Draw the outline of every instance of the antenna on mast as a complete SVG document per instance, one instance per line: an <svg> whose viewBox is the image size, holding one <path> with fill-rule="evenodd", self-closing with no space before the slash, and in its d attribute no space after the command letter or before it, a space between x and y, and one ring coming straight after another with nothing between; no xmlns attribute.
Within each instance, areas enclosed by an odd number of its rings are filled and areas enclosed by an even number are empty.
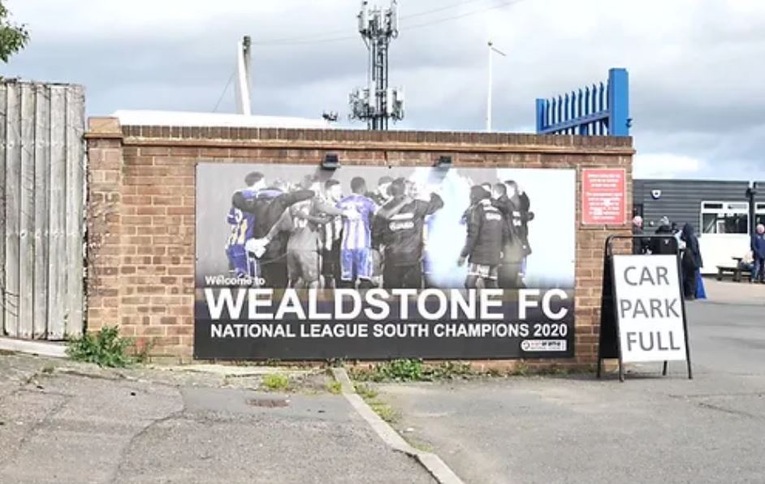
<svg viewBox="0 0 765 484"><path fill-rule="evenodd" d="M237 59L237 107L239 114L250 116L251 114L251 40L250 36L244 36L238 44Z"/></svg>
<svg viewBox="0 0 765 484"><path fill-rule="evenodd" d="M377 7L368 7L368 0L363 0L358 18L358 29L368 49L369 57L367 76L368 88L356 88L350 95L349 102L351 109L350 119L366 120L369 130L387 130L389 119L400 120L404 118L404 98L402 88L388 88L389 61L388 52L390 42L397 37L399 32L398 23L397 1L393 0L390 7L384 11Z"/></svg>

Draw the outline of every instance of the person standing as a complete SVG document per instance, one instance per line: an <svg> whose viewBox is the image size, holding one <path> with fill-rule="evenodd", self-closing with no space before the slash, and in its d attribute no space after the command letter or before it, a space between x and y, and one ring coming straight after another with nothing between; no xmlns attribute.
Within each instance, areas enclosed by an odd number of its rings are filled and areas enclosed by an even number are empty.
<svg viewBox="0 0 765 484"><path fill-rule="evenodd" d="M252 233L251 239L265 240L272 228L282 220L284 213L288 211L289 207L315 196L315 192L308 190L299 190L292 192L281 192L274 190L278 195L272 197L260 192L257 198L249 199L240 192L235 193L232 199L232 205L246 214L252 214L256 223ZM261 255L259 261L260 275L264 280L266 288L286 288L288 281L286 258L287 237L280 234L276 237L268 240L265 250Z"/></svg>
<svg viewBox="0 0 765 484"><path fill-rule="evenodd" d="M636 255L645 254L649 252L650 239L644 238L633 238L633 254ZM633 218L632 223L632 234L635 236L640 236L644 235L643 222L642 217L638 215Z"/></svg>
<svg viewBox="0 0 765 484"><path fill-rule="evenodd" d="M363 288L373 287L372 280L374 273L374 262L372 252L372 224L374 215L378 208L374 201L364 195L367 191L366 180L361 177L354 177L351 181L351 195L345 197L337 203L336 207L347 213L355 213L356 216L344 218L342 241L340 253L340 283L343 288L354 288L358 285Z"/></svg>
<svg viewBox="0 0 765 484"><path fill-rule="evenodd" d="M696 300L698 272L703 265L698 239L691 224L686 223L683 228L681 237L686 246L683 252L681 263L683 282L683 288L686 300Z"/></svg>
<svg viewBox="0 0 765 484"><path fill-rule="evenodd" d="M759 223L756 227L756 232L753 236L751 242L751 246L753 262L752 281L761 283L765 282L765 225Z"/></svg>
<svg viewBox="0 0 765 484"><path fill-rule="evenodd" d="M656 235L663 236L661 237L653 238L650 246L652 254L677 254L679 249L679 241L674 236L669 219L665 216L660 219L659 226L655 231Z"/></svg>
<svg viewBox="0 0 765 484"><path fill-rule="evenodd" d="M291 218L289 227L290 233L287 245L287 264L290 287L314 289L320 288L322 239L323 225L330 222L334 218L346 215L343 211L326 202L317 195L310 199L292 205L286 214ZM321 185L318 179L307 175L302 182L302 188L319 194L321 190Z"/></svg>
<svg viewBox="0 0 765 484"><path fill-rule="evenodd" d="M507 181L507 184L515 183L515 187L518 194L518 199L522 222L521 229L521 234L523 242L524 255L521 264L519 275L519 280L524 281L525 277L528 257L531 255L532 251L529 240L529 222L534 221L535 215L530 208L530 199L528 195L522 187L513 181Z"/></svg>
<svg viewBox="0 0 765 484"><path fill-rule="evenodd" d="M343 222L342 217L332 217L330 221L324 225L324 230L322 240L322 259L321 263L322 281L322 287L330 289L339 286L340 270L340 254L343 229ZM325 182L324 190L323 201L334 206L343 198L342 189L340 182L334 179L330 179Z"/></svg>
<svg viewBox="0 0 765 484"><path fill-rule="evenodd" d="M469 216L465 245L462 250L458 262L458 266L463 266L467 259L469 263L465 285L467 289L479 288L478 281L482 282L484 288L498 288L498 279L503 243L507 237L508 227L500 210L492 204L491 194L481 186L472 186L471 191L471 204L473 208Z"/></svg>
<svg viewBox="0 0 765 484"><path fill-rule="evenodd" d="M255 219L254 214L244 212L232 205L227 216L227 222L231 228L231 232L225 247L226 254L229 261L229 268L235 277L242 278L250 277L255 278L259 277L259 272L256 260L249 257L245 248L248 240L252 239L255 227ZM246 188L235 192L236 196L248 201L254 200L265 187L264 174L257 172L252 172L245 177Z"/></svg>
<svg viewBox="0 0 765 484"><path fill-rule="evenodd" d="M392 181L392 178L388 176L382 176L378 181L378 185L375 191L366 192L366 196L375 202L375 204L381 207L389 201L391 197L390 197L388 189Z"/></svg>
<svg viewBox="0 0 765 484"><path fill-rule="evenodd" d="M524 286L521 275L524 258L530 253L527 240L524 236L523 215L521 211L521 202L517 192L517 186L514 181L510 180L501 183L494 184L492 205L497 208L503 216L506 226L501 262L498 271L498 279L499 287L503 289L518 289Z"/></svg>
<svg viewBox="0 0 765 484"><path fill-rule="evenodd" d="M440 196L433 191L418 193L419 199L412 199L407 192L406 180L398 177L390 185L391 200L381 209L393 215L378 218L374 228L373 239L376 245L382 247L384 252L383 287L387 289L397 288L404 289L421 289L423 285L422 263L424 243L423 239L425 218L444 207L444 203Z"/></svg>

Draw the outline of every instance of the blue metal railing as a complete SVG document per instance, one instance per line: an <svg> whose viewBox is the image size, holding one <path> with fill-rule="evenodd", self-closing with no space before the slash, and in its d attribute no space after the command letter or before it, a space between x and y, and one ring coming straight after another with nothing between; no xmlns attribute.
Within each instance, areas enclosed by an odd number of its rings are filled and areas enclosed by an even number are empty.
<svg viewBox="0 0 765 484"><path fill-rule="evenodd" d="M630 136L631 119L629 115L629 80L627 70L622 68L610 68L607 84L603 82L548 99L536 99L536 134L599 135Z"/></svg>

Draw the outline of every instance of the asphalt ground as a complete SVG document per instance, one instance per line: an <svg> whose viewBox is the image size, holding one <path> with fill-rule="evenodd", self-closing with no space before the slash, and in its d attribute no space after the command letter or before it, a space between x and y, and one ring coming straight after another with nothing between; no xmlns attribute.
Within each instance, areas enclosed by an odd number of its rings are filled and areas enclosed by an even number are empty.
<svg viewBox="0 0 765 484"><path fill-rule="evenodd" d="M63 362L30 357L0 355L0 483L16 484L165 483L248 483L434 483L428 472L411 458L388 447L342 396L323 389L328 376L313 376L286 393L263 392L258 377L223 378L217 375L149 370L114 372L100 371Z"/></svg>
<svg viewBox="0 0 765 484"><path fill-rule="evenodd" d="M623 384L612 374L598 381L591 375L560 377L519 377L443 383L380 386L382 400L387 400L401 415L395 426L415 448L436 453L467 483L547 483L764 482L761 460L765 453L765 329L765 286L710 282L706 288L711 300L688 303L694 381L687 380L683 364L674 363L667 377L660 377L660 364L632 366ZM325 483L406 483L435 482L415 460L388 447L342 396L328 391L329 376L318 374L291 374L292 387L281 393L263 392L262 376L273 369L260 369L260 376L229 367L210 372L199 366L198 372L149 369L110 371L59 360L0 354L0 482L17 483Z"/></svg>
<svg viewBox="0 0 765 484"><path fill-rule="evenodd" d="M631 365L624 384L611 374L598 381L594 375L555 377L517 377L456 382L384 385L377 388L401 416L395 426L408 440L439 455L466 483L653 483L765 483L765 471L762 466L765 448L765 286L747 287L748 297L741 297L741 288L711 283L712 300L687 303L694 379L688 381L684 363L671 363L669 375L661 377L661 364ZM722 297L727 290L734 299Z"/></svg>

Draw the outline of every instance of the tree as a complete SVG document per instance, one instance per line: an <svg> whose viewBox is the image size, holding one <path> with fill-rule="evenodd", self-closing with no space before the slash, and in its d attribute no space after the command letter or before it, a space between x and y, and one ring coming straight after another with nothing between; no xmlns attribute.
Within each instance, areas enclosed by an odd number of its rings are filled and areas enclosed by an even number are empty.
<svg viewBox="0 0 765 484"><path fill-rule="evenodd" d="M16 24L10 21L10 13L0 0L0 61L7 63L11 56L17 53L25 47L29 40L29 33L24 24Z"/></svg>

